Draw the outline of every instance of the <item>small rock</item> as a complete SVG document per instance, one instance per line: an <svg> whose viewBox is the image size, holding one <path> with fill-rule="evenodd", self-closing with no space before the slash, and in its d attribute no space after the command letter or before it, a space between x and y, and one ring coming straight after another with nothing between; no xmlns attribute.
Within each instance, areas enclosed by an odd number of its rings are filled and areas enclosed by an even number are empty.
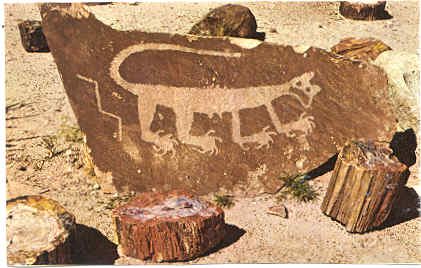
<svg viewBox="0 0 421 268"><path fill-rule="evenodd" d="M93 187L94 190L99 190L100 189L100 185L99 184L95 184Z"/></svg>
<svg viewBox="0 0 421 268"><path fill-rule="evenodd" d="M25 171L28 169L24 166L21 166L17 169L21 171Z"/></svg>
<svg viewBox="0 0 421 268"><path fill-rule="evenodd" d="M24 48L27 52L48 52L50 51L48 46L47 41L42 31L41 22L39 21L31 21L27 20L18 24L18 27L20 32L22 44Z"/></svg>
<svg viewBox="0 0 421 268"><path fill-rule="evenodd" d="M288 218L288 212L287 208L283 205L278 205L280 206L274 206L270 207L267 211L268 214L279 216L284 218Z"/></svg>

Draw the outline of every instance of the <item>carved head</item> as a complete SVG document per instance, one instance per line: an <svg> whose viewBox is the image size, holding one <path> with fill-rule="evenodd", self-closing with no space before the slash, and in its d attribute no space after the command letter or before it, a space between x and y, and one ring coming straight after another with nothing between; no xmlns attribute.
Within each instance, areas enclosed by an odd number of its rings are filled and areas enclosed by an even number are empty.
<svg viewBox="0 0 421 268"><path fill-rule="evenodd" d="M318 94L321 90L321 88L317 85L311 84L310 80L314 77L314 72L306 72L300 76L293 78L290 82L292 87L302 91L305 95L307 95L311 102L314 96Z"/></svg>

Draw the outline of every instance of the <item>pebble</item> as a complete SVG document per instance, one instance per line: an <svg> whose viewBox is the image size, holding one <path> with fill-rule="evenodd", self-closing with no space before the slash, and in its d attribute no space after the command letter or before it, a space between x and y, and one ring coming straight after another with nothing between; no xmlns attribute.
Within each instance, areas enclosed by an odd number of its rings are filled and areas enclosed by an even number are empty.
<svg viewBox="0 0 421 268"><path fill-rule="evenodd" d="M269 214L279 216L283 218L288 218L288 214L287 209L284 205L280 205L278 206L273 206L268 209L266 213Z"/></svg>

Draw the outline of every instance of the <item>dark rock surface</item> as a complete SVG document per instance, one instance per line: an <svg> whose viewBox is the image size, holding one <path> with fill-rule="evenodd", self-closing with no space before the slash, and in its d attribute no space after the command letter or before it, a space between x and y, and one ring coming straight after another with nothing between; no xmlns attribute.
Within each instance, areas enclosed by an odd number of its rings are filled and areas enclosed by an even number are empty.
<svg viewBox="0 0 421 268"><path fill-rule="evenodd" d="M97 20L89 11L88 7L78 4L49 4L42 4L41 11L45 33L71 104L82 130L87 136L87 141L97 168L110 176L118 191L129 190L139 191L183 189L199 194L205 194L219 189L247 191L250 185L264 188L269 185L275 186L281 171L293 174L307 172L319 166L336 153L347 139L368 138L390 141L395 131L395 120L386 97L387 78L381 69L370 64L350 61L320 49L276 45L251 39L199 37L135 31L117 31Z"/></svg>
<svg viewBox="0 0 421 268"><path fill-rule="evenodd" d="M257 38L256 28L257 30L257 25L255 17L248 8L240 5L227 4L212 10L199 22L195 24L189 32L189 34L208 36L228 36L246 38Z"/></svg>

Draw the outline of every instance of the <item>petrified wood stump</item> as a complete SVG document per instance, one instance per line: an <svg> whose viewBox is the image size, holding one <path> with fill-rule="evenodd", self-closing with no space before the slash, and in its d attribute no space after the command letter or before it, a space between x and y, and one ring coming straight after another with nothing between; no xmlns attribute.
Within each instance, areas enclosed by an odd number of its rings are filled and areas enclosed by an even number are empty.
<svg viewBox="0 0 421 268"><path fill-rule="evenodd" d="M331 51L336 54L341 55L347 58L354 60L375 61L378 55L379 55L383 52L392 49L381 41L374 38L361 38L359 39L350 37L352 38L347 38L342 40L331 48Z"/></svg>
<svg viewBox="0 0 421 268"><path fill-rule="evenodd" d="M404 179L402 175L407 168L404 164L400 163L396 157L391 155L392 151L388 148L387 143L369 141L365 142L361 141L347 142L340 153L325 196L321 208L322 212L344 224L348 232L365 232L379 226L385 221L391 210L393 203L397 197L399 190L404 184Z"/></svg>
<svg viewBox="0 0 421 268"><path fill-rule="evenodd" d="M20 197L7 201L6 217L7 256L9 265L32 265L61 264L72 264L71 256L70 237L75 230L75 219L73 215L68 212L56 202L41 196L34 195Z"/></svg>
<svg viewBox="0 0 421 268"><path fill-rule="evenodd" d="M76 3L43 3L41 7L43 29L79 125L85 134L95 165L119 191L149 192L154 188L159 192L181 189L200 195L224 189L252 195L260 191L275 192L279 187L278 175L282 172L293 174L305 173L321 165L341 148L347 140L365 137L380 140L391 140L395 131L395 118L387 98L387 79L383 70L368 63L355 62L314 47L277 45L253 39L225 37L221 38L136 31L119 31L97 19L87 6Z"/></svg>
<svg viewBox="0 0 421 268"><path fill-rule="evenodd" d="M341 15L347 18L357 20L372 20L389 18L391 16L385 11L386 1L381 1L373 2L375 1L367 2L355 2L341 1L339 9Z"/></svg>
<svg viewBox="0 0 421 268"><path fill-rule="evenodd" d="M31 21L27 20L22 22L18 24L19 32L20 30L21 41L24 48L27 52L50 52L46 38L43 33L40 21Z"/></svg>
<svg viewBox="0 0 421 268"><path fill-rule="evenodd" d="M127 204L115 209L113 215L118 242L124 255L141 259L151 259L156 262L169 261L182 261L192 259L201 255L214 248L222 241L225 235L225 229L224 214L223 210L200 200L187 193L180 191L173 191L167 194L149 193L144 193L138 196Z"/></svg>

